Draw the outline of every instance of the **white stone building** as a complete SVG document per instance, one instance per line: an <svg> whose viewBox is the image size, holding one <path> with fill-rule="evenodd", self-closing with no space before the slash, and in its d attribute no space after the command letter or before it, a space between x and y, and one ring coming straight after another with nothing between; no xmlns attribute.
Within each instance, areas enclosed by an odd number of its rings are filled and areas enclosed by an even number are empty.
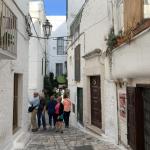
<svg viewBox="0 0 150 150"><path fill-rule="evenodd" d="M43 0L30 0L29 5L29 10L31 18L32 18L31 27L32 36L36 36L30 38L29 47L29 81L28 79L29 87L29 95L31 96L34 91L41 93L43 88L43 79L45 75L47 72L47 59L45 60L46 56L45 54L47 50L47 40L45 39L37 38L38 36L40 37L44 37L43 31L43 27L42 26L46 19L45 13L44 2ZM46 64L46 68L45 66Z"/></svg>
<svg viewBox="0 0 150 150"><path fill-rule="evenodd" d="M77 121L77 103L77 84L81 84L79 83L77 83L74 78L75 77L74 72L75 67L74 64L75 64L74 59L74 47L75 49L74 43L73 41L69 41L67 47L67 68L68 84L68 88L70 91L70 98L72 101L72 107L73 113L71 113L71 123L75 125L76 127ZM79 11L83 5L85 1L86 0L79 1L81 0L73 0L75 1L68 0L67 3L67 32L68 36L71 36L72 34L70 29L71 27L71 25L76 17ZM79 33L76 33L76 37L77 37ZM79 86L82 87L83 87L83 84ZM77 46L76 42L75 40L75 43ZM81 79L83 80L82 76ZM71 44L72 42L73 44ZM78 43L78 40L77 41Z"/></svg>
<svg viewBox="0 0 150 150"><path fill-rule="evenodd" d="M100 0L102 1L97 0L93 1L86 1L76 16L72 23L68 22L68 29L73 40L68 44L68 86L70 90L70 97L73 103L72 124L76 125L76 122L80 123L83 127L88 128L99 134L104 133L115 143L123 145L126 147L130 147L134 150L149 149L150 145L148 144L150 132L149 127L150 120L149 118L150 114L149 103L150 105L149 96L150 92L149 79L149 28L150 25L149 20L149 8L150 4L148 0L143 3L141 0L137 2L128 0L124 2L120 0ZM109 32L112 27L114 28L114 34L116 41L112 51L108 51L107 43L109 39ZM124 44L120 44L118 39L122 36Z"/></svg>
<svg viewBox="0 0 150 150"><path fill-rule="evenodd" d="M107 62L105 58L105 53L107 48L105 39L107 36L110 28L112 24L111 20L113 20L112 17L111 2L104 0L97 0L93 1L86 1L82 6L72 23L73 24L68 23L68 31L69 29L72 41L68 45L68 61L68 87L70 90L70 97L72 101L73 105L73 112L71 115L71 123L75 125L78 124L86 129L90 129L98 134L102 134L103 133L109 137L114 143L118 143L118 130L117 109L116 92L111 88L115 88L115 84L111 80L109 76L109 71L107 66Z"/></svg>
<svg viewBox="0 0 150 150"><path fill-rule="evenodd" d="M0 149L2 150L4 149L9 150L18 144L20 144L27 139L27 135L23 134L28 130L28 114L27 110L28 88L28 58L29 38L26 32L26 25L25 18L28 14L28 0L21 1L19 0L0 0L0 15L4 17L0 17ZM23 137L21 141L17 141L18 137L20 138Z"/></svg>
<svg viewBox="0 0 150 150"><path fill-rule="evenodd" d="M66 74L67 61L66 48L67 40L66 42L67 36L67 30L66 17L64 16L47 16L47 18L51 23L53 27L52 30L51 36L49 40L48 53L48 62L49 72L55 73L54 74L55 77L64 74Z"/></svg>
<svg viewBox="0 0 150 150"><path fill-rule="evenodd" d="M121 0L119 4L117 0L113 2L114 14L113 12L115 32L117 36L119 29L123 31L122 39L125 40L121 43L118 43L117 47L113 49L109 60L109 64L106 60L107 67L108 73L111 80L114 85L110 91L116 93L117 97L116 100L118 105L116 109L118 110L118 139L119 143L131 148L134 150L146 150L150 149L150 143L149 145L150 137L150 101L149 97L150 93L150 80L149 76L150 74L149 70L150 66L150 62L149 60L150 54L149 50L150 44L149 40L150 34L149 30L150 26L149 14L150 10L150 1L144 1L144 4L142 0L134 1L129 1L127 0L124 4ZM134 2L137 5L133 5ZM130 8L132 5L132 9Z"/></svg>
<svg viewBox="0 0 150 150"><path fill-rule="evenodd" d="M66 9L67 13L66 16L67 14L66 18L67 16L66 20L67 18L67 25L69 30L68 31L68 36L70 33L70 29L69 29L72 22L75 18L80 9L86 0L71 0L73 1L67 0L66 5L67 3L67 11Z"/></svg>

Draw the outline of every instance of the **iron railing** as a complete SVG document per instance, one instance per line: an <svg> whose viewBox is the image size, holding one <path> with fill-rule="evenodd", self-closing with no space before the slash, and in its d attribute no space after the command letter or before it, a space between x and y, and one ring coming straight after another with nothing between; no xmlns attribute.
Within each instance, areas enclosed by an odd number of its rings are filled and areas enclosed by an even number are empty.
<svg viewBox="0 0 150 150"><path fill-rule="evenodd" d="M3 49L1 50L6 51L16 56L17 54L17 19L13 12L10 9L5 3L3 0L0 0L0 49Z"/></svg>

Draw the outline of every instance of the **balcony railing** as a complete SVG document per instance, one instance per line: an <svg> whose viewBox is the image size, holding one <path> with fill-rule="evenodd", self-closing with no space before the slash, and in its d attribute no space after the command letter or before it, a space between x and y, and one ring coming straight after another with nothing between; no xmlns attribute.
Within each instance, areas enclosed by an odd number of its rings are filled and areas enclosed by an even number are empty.
<svg viewBox="0 0 150 150"><path fill-rule="evenodd" d="M12 57L13 59L16 58L17 54L17 26L16 28L17 24L17 19L16 17L7 5L1 0L0 1L0 55L4 56L3 58L7 57L11 58Z"/></svg>

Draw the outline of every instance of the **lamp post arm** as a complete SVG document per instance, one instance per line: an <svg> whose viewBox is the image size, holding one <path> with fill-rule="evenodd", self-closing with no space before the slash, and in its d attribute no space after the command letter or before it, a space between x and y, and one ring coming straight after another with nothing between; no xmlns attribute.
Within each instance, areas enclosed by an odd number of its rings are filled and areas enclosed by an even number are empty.
<svg viewBox="0 0 150 150"><path fill-rule="evenodd" d="M54 37L50 37L46 38L48 37L43 37L31 35L30 37L41 39L48 39L46 40L51 39L55 39L64 37L68 38L66 37L70 37L71 36L66 36Z"/></svg>

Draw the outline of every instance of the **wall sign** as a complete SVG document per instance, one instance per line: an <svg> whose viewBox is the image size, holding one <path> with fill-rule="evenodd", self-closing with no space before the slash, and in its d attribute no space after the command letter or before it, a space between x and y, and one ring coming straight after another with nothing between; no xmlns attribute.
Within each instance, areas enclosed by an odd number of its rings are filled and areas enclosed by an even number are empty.
<svg viewBox="0 0 150 150"><path fill-rule="evenodd" d="M126 118L126 94L124 93L119 93L119 107L120 115L122 118Z"/></svg>

